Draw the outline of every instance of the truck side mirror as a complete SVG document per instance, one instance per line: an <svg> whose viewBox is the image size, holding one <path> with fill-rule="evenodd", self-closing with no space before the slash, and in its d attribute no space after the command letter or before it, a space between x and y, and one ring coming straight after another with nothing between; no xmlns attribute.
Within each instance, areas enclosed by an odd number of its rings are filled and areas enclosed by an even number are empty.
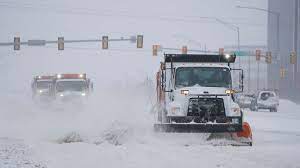
<svg viewBox="0 0 300 168"><path fill-rule="evenodd" d="M231 69L232 73L233 83L233 88L237 93L242 92L243 92L244 87L243 85L243 81L244 77L243 70L241 69Z"/></svg>
<svg viewBox="0 0 300 168"><path fill-rule="evenodd" d="M243 91L243 81L244 77L243 73L240 73L239 76L240 76L239 85L239 89L242 89Z"/></svg>

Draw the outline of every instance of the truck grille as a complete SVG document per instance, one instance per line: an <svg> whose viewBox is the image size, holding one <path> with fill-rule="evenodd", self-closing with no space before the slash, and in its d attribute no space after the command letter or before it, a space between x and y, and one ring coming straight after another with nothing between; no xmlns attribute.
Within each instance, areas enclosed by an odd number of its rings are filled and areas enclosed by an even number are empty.
<svg viewBox="0 0 300 168"><path fill-rule="evenodd" d="M224 103L222 98L201 98L197 97L199 98L190 98L189 101L188 111L187 116L194 116L200 119L202 121L198 121L200 122L215 121L219 119L225 118L225 112Z"/></svg>

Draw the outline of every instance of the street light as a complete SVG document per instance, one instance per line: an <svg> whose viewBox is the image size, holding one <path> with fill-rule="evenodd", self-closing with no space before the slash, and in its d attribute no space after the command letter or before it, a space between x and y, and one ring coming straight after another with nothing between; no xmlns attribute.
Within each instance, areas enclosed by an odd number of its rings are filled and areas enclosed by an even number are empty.
<svg viewBox="0 0 300 168"><path fill-rule="evenodd" d="M276 56L276 60L280 59L280 36L279 38L280 34L279 35L280 31L280 25L279 27L280 23L280 13L275 11L273 11L266 9L260 8L249 6L238 6L240 5L236 6L238 8L247 9L260 11L275 15L277 20L276 21L276 36L277 42L276 46L277 44L276 51L277 49L276 54L277 52ZM268 68L268 71L270 71L272 70Z"/></svg>
<svg viewBox="0 0 300 168"><path fill-rule="evenodd" d="M278 54L280 50L280 40L279 36L280 30L279 32L280 26L279 28L280 22L280 13L275 11L273 11L266 9L259 8L255 7L247 6L239 6L239 5L235 7L239 8L248 9L261 11L269 13L275 15L277 19L276 24L277 29L276 27L277 35L276 34L277 41L277 56L280 54Z"/></svg>
<svg viewBox="0 0 300 168"><path fill-rule="evenodd" d="M240 30L238 26L232 24L227 22L215 17L205 17L208 19L212 19L221 24L222 24L227 27L237 32L237 43L238 51L240 51ZM240 63L240 56L239 59L239 67L241 66Z"/></svg>
<svg viewBox="0 0 300 168"><path fill-rule="evenodd" d="M216 19L214 20L226 26L235 31L237 31L237 39L238 51L240 51L240 33L239 29L240 31L239 27L232 24L224 21L217 18L213 18Z"/></svg>

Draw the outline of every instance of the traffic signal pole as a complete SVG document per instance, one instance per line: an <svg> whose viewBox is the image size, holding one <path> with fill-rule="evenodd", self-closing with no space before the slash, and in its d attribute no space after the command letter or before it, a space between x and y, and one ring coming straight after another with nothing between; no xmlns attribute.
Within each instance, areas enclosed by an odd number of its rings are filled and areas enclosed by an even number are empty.
<svg viewBox="0 0 300 168"><path fill-rule="evenodd" d="M294 65L294 85L296 89L297 85L297 80L298 80L297 78L298 70L297 66L298 68L298 62L297 57L299 53L297 52L298 50L298 25L299 9L299 0L295 0L295 15L294 32L294 51L296 55L296 63Z"/></svg>

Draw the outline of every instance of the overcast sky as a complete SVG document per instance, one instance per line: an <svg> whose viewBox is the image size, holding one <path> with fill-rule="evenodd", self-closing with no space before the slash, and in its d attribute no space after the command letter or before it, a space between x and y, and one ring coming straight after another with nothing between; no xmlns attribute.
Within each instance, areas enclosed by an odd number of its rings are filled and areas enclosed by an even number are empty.
<svg viewBox="0 0 300 168"><path fill-rule="evenodd" d="M150 46L155 43L167 46L186 45L194 47L202 47L205 45L209 48L214 49L226 45L237 45L237 35L236 30L204 17L211 17L218 18L240 28L242 45L266 45L267 14L262 12L236 8L236 5L251 6L262 8L267 8L267 0L250 0L246 1L226 0L171 0L167 1L159 0L87 0L83 1L73 0L0 0L0 18L1 22L0 41L2 42L11 41L15 35L20 35L23 40L34 39L42 39L55 40L59 36L63 36L67 39L84 39L99 38L103 35L108 35L112 37L128 36L138 34L144 34L145 38L145 43Z"/></svg>

